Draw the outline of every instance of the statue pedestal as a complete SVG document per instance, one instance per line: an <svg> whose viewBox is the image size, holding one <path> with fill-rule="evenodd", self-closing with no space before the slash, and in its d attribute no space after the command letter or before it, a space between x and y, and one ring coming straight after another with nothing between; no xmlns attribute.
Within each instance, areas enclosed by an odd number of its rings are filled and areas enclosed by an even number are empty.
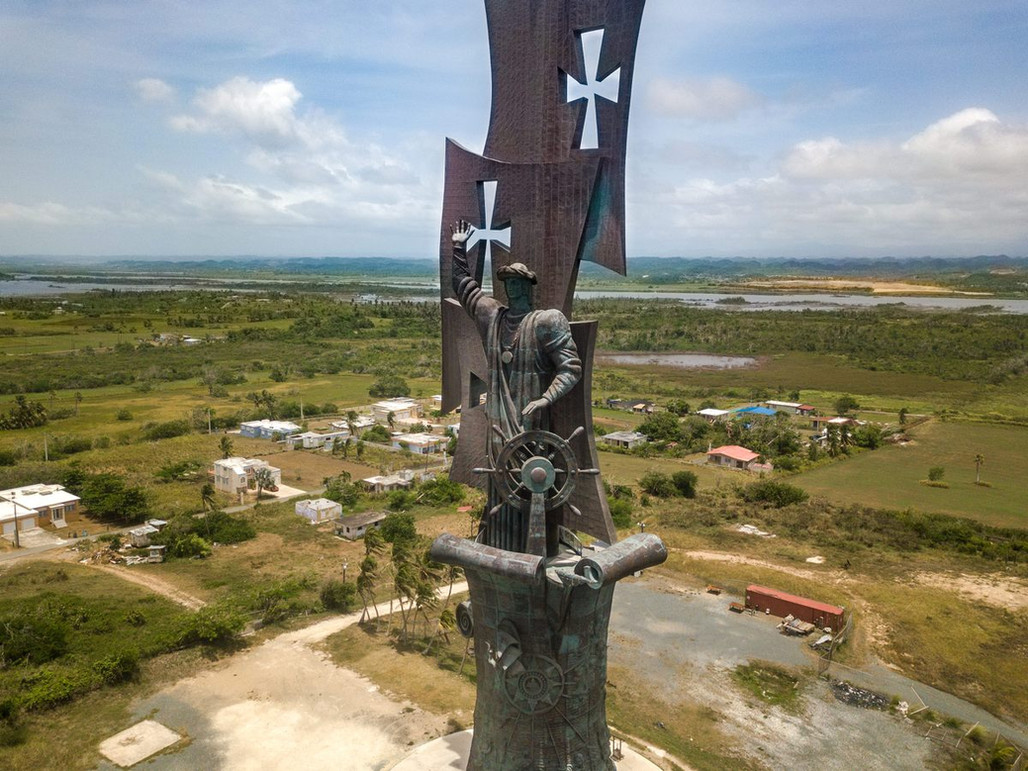
<svg viewBox="0 0 1028 771"><path fill-rule="evenodd" d="M470 630L466 607L459 621L463 632L474 635L477 671L476 732L469 751L467 771L614 771L605 707L607 629L616 580L665 560L667 553L659 538L650 534L637 534L601 551L567 552L551 559L493 548L449 535L440 536L431 547L434 560L463 567L470 588Z"/></svg>
<svg viewBox="0 0 1028 771"><path fill-rule="evenodd" d="M462 771L466 769L474 732L470 729L433 740L419 747L396 765L390 771ZM617 771L661 771L660 767L627 746L622 746L622 758L616 761Z"/></svg>

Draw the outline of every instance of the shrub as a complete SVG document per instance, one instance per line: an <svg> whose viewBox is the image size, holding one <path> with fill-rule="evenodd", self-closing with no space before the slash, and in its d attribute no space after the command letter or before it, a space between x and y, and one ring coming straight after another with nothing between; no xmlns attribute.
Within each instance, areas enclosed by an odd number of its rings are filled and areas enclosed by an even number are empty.
<svg viewBox="0 0 1028 771"><path fill-rule="evenodd" d="M63 655L68 650L68 625L61 617L60 610L49 604L43 604L30 616L14 616L0 617L0 667L22 661L36 665L46 663Z"/></svg>
<svg viewBox="0 0 1028 771"><path fill-rule="evenodd" d="M776 508L781 508L785 506L802 502L808 499L808 494L800 488L780 481L772 480L762 480L748 485L740 491L741 497L748 502L759 503L766 503Z"/></svg>
<svg viewBox="0 0 1028 771"><path fill-rule="evenodd" d="M420 485L418 492L419 499L426 503L433 505L441 505L453 503L459 503L464 500L466 492L462 485L445 477L439 476Z"/></svg>
<svg viewBox="0 0 1028 771"><path fill-rule="evenodd" d="M181 644L190 645L201 643L206 644L223 644L235 638L238 633L242 631L245 624L245 617L236 610L223 606L206 606L186 618L180 636Z"/></svg>
<svg viewBox="0 0 1028 771"><path fill-rule="evenodd" d="M696 494L697 476L693 471L683 470L674 473L671 478L674 485L678 492L678 494L687 498L694 498Z"/></svg>
<svg viewBox="0 0 1028 771"><path fill-rule="evenodd" d="M648 494L660 497L673 497L678 495L678 489L671 477L667 474L661 472L649 471L640 478L639 483L641 489Z"/></svg>
<svg viewBox="0 0 1028 771"><path fill-rule="evenodd" d="M120 408L116 414L116 419L119 421L131 421L133 417L132 413L126 408Z"/></svg>
<svg viewBox="0 0 1028 771"><path fill-rule="evenodd" d="M620 529L628 528L632 526L632 505L630 500L626 498L614 498L609 500L609 506L612 519L615 526Z"/></svg>
<svg viewBox="0 0 1028 771"><path fill-rule="evenodd" d="M174 541L174 543L169 545L170 556L179 558L198 557L206 557L210 555L211 551L211 544L195 533L189 533Z"/></svg>
<svg viewBox="0 0 1028 771"><path fill-rule="evenodd" d="M348 612L354 609L357 603L357 588L355 584L337 579L330 579L321 587L320 598L322 603L326 609L344 612Z"/></svg>
<svg viewBox="0 0 1028 771"><path fill-rule="evenodd" d="M13 466L17 464L17 457L13 451L7 450L0 450L0 466Z"/></svg>
<svg viewBox="0 0 1028 771"><path fill-rule="evenodd" d="M124 650L109 654L93 663L93 671L103 684L110 685L136 679L139 674L139 654L133 650Z"/></svg>
<svg viewBox="0 0 1028 771"><path fill-rule="evenodd" d="M933 482L941 481L944 475L945 471L944 467L938 466L934 466L929 469L928 474L928 479Z"/></svg>
<svg viewBox="0 0 1028 771"><path fill-rule="evenodd" d="M178 420L161 423L151 424L144 428L143 435L144 439L151 441L170 438L185 435L191 432L191 426L189 420Z"/></svg>

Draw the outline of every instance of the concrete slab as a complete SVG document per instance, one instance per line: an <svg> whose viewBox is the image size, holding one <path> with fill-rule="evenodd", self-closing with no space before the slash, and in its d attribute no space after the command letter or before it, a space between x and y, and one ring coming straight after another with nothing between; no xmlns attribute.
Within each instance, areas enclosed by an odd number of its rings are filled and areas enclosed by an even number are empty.
<svg viewBox="0 0 1028 771"><path fill-rule="evenodd" d="M182 737L156 721L145 720L103 741L99 748L101 753L115 764L124 768L130 767L178 742Z"/></svg>
<svg viewBox="0 0 1028 771"><path fill-rule="evenodd" d="M422 745L392 768L391 771L464 771L471 745L473 731L469 729L464 731L448 735ZM619 771L660 771L660 767L654 764L624 744L622 748L623 758L615 763Z"/></svg>

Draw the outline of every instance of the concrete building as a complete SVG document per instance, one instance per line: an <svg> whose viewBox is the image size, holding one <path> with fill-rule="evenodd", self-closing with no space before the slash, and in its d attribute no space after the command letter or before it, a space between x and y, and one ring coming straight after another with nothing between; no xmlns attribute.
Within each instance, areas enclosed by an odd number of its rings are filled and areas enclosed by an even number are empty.
<svg viewBox="0 0 1028 771"><path fill-rule="evenodd" d="M402 397L378 402L372 405L372 416L375 421L381 424L388 424L390 413L393 417L393 422L418 420L422 414L420 405L416 400L406 397Z"/></svg>
<svg viewBox="0 0 1028 771"><path fill-rule="evenodd" d="M231 457L215 461L213 470L214 476L214 485L217 490L234 495L238 495L257 488L254 475L258 468L267 468L271 473L273 485L278 486L281 482L281 470L260 459L248 459L240 457Z"/></svg>
<svg viewBox="0 0 1028 771"><path fill-rule="evenodd" d="M306 518L312 525L341 517L342 509L341 504L325 498L299 500L295 505L295 514Z"/></svg>
<svg viewBox="0 0 1028 771"><path fill-rule="evenodd" d="M306 449L318 449L326 447L330 447L335 440L344 441L350 437L349 430L344 428L326 432L316 432L310 431L292 435L287 440L290 447L294 448L300 446Z"/></svg>
<svg viewBox="0 0 1028 771"><path fill-rule="evenodd" d="M775 410L797 415L807 416L812 414L815 410L814 406L799 403L771 400L766 400L764 405Z"/></svg>
<svg viewBox="0 0 1028 771"><path fill-rule="evenodd" d="M724 419L732 414L730 410L724 410L712 408L705 408L698 411L697 415L701 416L712 423Z"/></svg>
<svg viewBox="0 0 1028 771"><path fill-rule="evenodd" d="M445 437L422 433L406 434L397 434L392 437L392 447L399 449L407 449L413 453L418 454L426 454L440 452L443 444L446 440Z"/></svg>
<svg viewBox="0 0 1028 771"><path fill-rule="evenodd" d="M378 529L388 514L384 512L365 512L340 519L336 526L336 534L351 540L355 540L362 537L370 529Z"/></svg>
<svg viewBox="0 0 1028 771"><path fill-rule="evenodd" d="M380 475L366 478L361 480L363 485L371 492L376 493L390 492L394 490L410 488L414 483L414 472L410 470L401 470L392 475L384 476Z"/></svg>
<svg viewBox="0 0 1028 771"><path fill-rule="evenodd" d="M158 532L158 529L149 524L145 524L129 531L129 540L133 547L140 548L150 547L151 543L151 537Z"/></svg>
<svg viewBox="0 0 1028 771"><path fill-rule="evenodd" d="M63 528L67 526L65 516L78 511L80 498L69 492L59 485L36 484L0 491L0 532L4 535L13 535L16 521L18 532L33 529L46 522L55 528Z"/></svg>
<svg viewBox="0 0 1028 771"><path fill-rule="evenodd" d="M647 436L641 433L632 431L617 431L598 437L601 442L624 449L631 449L635 447L647 444L649 440Z"/></svg>
<svg viewBox="0 0 1028 771"><path fill-rule="evenodd" d="M290 436L301 432L301 426L288 421L279 421L264 419L255 421L248 421L240 424L240 435L245 437L267 439L284 439Z"/></svg>

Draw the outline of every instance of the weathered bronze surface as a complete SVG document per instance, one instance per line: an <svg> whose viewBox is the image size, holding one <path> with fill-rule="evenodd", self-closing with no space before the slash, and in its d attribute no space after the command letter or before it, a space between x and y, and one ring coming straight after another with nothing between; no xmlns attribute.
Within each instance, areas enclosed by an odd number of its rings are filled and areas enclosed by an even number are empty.
<svg viewBox="0 0 1028 771"><path fill-rule="evenodd" d="M456 611L461 633L474 637L478 682L470 770L592 771L613 768L605 710L607 624L616 581L667 559L663 544L654 534L637 534L617 543L599 474L590 406L596 323L570 321L579 264L584 258L624 274L624 178L626 134L635 48L644 0L485 0L492 58L493 98L485 155L476 155L448 140L440 249L443 338L443 410L461 409L461 430L450 478L487 489L488 501L477 540L440 536L432 546L433 559L464 568L472 597ZM573 532L589 533L602 543L585 550ZM493 297L482 291L486 276L492 276Z"/></svg>

